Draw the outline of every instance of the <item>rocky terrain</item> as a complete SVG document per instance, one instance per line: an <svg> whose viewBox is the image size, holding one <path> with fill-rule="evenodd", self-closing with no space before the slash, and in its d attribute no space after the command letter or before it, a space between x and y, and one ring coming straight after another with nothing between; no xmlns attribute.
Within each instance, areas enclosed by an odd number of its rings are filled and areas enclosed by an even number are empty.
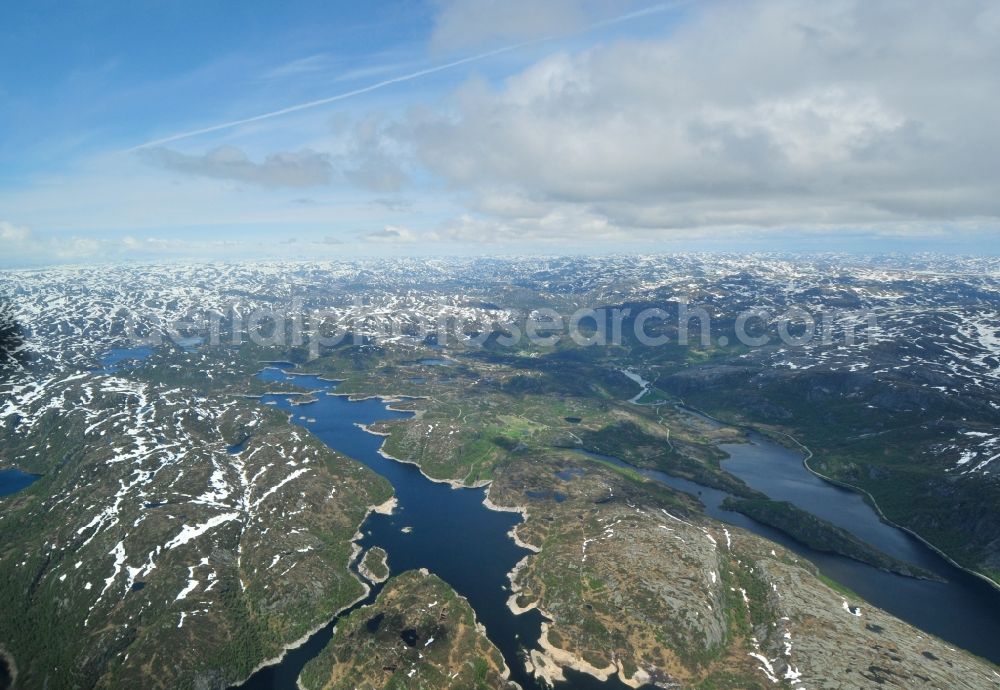
<svg viewBox="0 0 1000 690"><path fill-rule="evenodd" d="M390 572L387 561L388 555L385 550L380 547L373 547L366 551L359 565L359 571L365 578L371 582L376 583L384 582L388 577Z"/></svg>
<svg viewBox="0 0 1000 690"><path fill-rule="evenodd" d="M347 569L351 538L370 506L387 500L390 490L381 478L286 424L283 416L240 399L196 396L184 391L105 376L67 381L56 404L38 417L28 417L23 434L5 445L6 460L44 472L44 477L24 492L5 499L0 517L0 563L4 615L0 619L0 635L16 661L24 687L145 686L180 687L233 682L360 596L364 588ZM32 458L42 448L51 465Z"/></svg>
<svg viewBox="0 0 1000 690"><path fill-rule="evenodd" d="M564 457L530 460L507 469L492 487L490 499L502 503L518 500L524 486L545 487L564 498L533 500L528 505L528 521L518 529L518 537L540 549L513 577L511 605L516 611L538 607L549 620L540 649L531 653L538 674L555 681L562 677L561 666L571 666L601 676L616 674L635 687L648 682L663 687L812 687L835 688L878 687L991 687L998 679L993 668L823 583L810 563L754 535L705 519L679 495L664 495L647 483L606 468Z"/></svg>
<svg viewBox="0 0 1000 690"><path fill-rule="evenodd" d="M375 425L390 456L417 463L428 476L466 486L489 484L494 504L528 509L517 538L538 548L513 577L512 610L536 607L548 617L543 638L529 656L538 676L557 680L563 666L669 687L994 687L996 671L822 581L811 564L768 541L705 518L696 500L570 450L588 449L755 500L755 492L721 469L717 444L734 440L737 431L693 424L672 407L680 399L728 420L795 437L813 451L812 469L869 491L888 517L913 529L964 565L995 577L1000 571L1000 486L995 475L1000 419L1000 268L995 260L946 257L677 257L156 265L9 271L1 275L0 463L43 475L29 488L0 500L0 644L21 687L224 687L239 680L363 595L365 585L349 570L356 532L369 510L391 498L388 483L249 398L273 387L252 377L267 360L290 360L343 382L337 393L399 396L395 405L418 411L414 418ZM683 297L713 316L708 341L680 347L675 325L649 323L671 342L651 347L637 342L627 318L621 344L496 342L533 309L613 306L676 314ZM461 637L437 638L436 657L402 643L395 664L442 688L460 677L502 688L502 664L458 668L459 648L494 657L457 599L453 610ZM834 336L853 323L866 338L783 345L773 323L758 326L772 341L751 349L733 340L734 315L750 306L778 314L796 305L820 316L840 309ZM333 644L304 680L337 688L341 672L367 673L359 638ZM433 577L396 586L391 578L380 601L419 631ZM381 554L368 554L364 571L381 580ZM299 329L288 310L312 314Z"/></svg>
<svg viewBox="0 0 1000 690"><path fill-rule="evenodd" d="M511 378L524 375L497 363L468 362L473 374L435 365L420 371L429 398L412 403L420 412L417 418L380 425L394 454L417 460L431 476L468 484L471 462L489 466L491 503L501 506L521 506L528 518L515 537L538 550L512 574L511 611L542 610L547 620L539 646L530 655L537 676L558 682L566 665L602 678L613 674L632 685L652 683L665 687L770 687L777 683L792 687L988 687L995 669L891 617L822 579L811 563L750 533L705 519L696 500L647 481L627 468L610 465L570 450L584 446L623 456L635 463L733 488L734 478L723 479L718 469L719 454L712 444L737 440L734 430L700 423L670 407L641 406L598 397L509 395L503 391ZM360 394L389 384L382 376L398 376L397 364L346 376L342 387ZM801 636L809 651L827 644L824 655L798 656L791 641ZM858 633L858 614L879 620ZM570 449L558 449L568 436ZM845 649L843 657L829 650Z"/></svg>

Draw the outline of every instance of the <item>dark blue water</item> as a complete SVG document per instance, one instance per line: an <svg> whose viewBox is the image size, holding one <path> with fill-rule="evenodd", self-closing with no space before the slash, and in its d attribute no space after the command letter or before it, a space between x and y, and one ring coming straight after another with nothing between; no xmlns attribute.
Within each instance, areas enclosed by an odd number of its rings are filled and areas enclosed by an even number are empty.
<svg viewBox="0 0 1000 690"><path fill-rule="evenodd" d="M1000 663L1000 591L984 581L954 566L927 546L904 531L882 522L875 511L856 493L833 485L815 476L804 467L802 454L774 443L757 434L748 434L748 443L720 445L731 457L721 463L723 468L737 476L750 486L774 499L787 501L808 512L828 520L896 557L924 568L944 578L946 582L922 580L885 572L849 558L810 549L779 531L761 524L739 513L723 510L720 506L728 493L658 471L635 467L615 458L579 451L583 454L634 469L648 478L697 497L704 504L706 513L719 521L738 526L777 543L813 562L823 574L845 585L876 606L921 629L996 663Z"/></svg>
<svg viewBox="0 0 1000 690"><path fill-rule="evenodd" d="M130 348L114 348L99 358L101 366L99 372L107 374L117 373L120 369L122 363L131 362L137 362L145 359L152 355L154 351L152 348L144 346L139 346Z"/></svg>
<svg viewBox="0 0 1000 690"><path fill-rule="evenodd" d="M22 490L39 479L41 475L32 474L13 468L0 469L0 496L4 496L12 494Z"/></svg>
<svg viewBox="0 0 1000 690"><path fill-rule="evenodd" d="M731 457L721 463L725 470L738 477L748 485L776 500L785 501L849 531L856 536L895 557L933 571L941 565L943 559L911 535L882 521L874 510L859 493L830 484L804 468L802 453L777 444L755 433L750 433L747 438L751 443L723 444L719 447Z"/></svg>
<svg viewBox="0 0 1000 690"><path fill-rule="evenodd" d="M386 404L376 399L350 401L345 397L331 394L337 383L306 375L291 375L272 367L261 372L260 378L270 381L288 381L315 392L316 401L299 406L291 403L299 396L264 395L261 402L272 403L292 414L294 423L308 429L328 446L361 462L391 482L398 503L393 515L372 514L362 527L361 547L381 546L387 553L392 574L423 567L442 578L470 602L491 641L500 649L511 671L511 677L526 690L539 690L534 678L526 673L521 656L522 649L536 647L542 616L535 610L516 617L505 605L510 595L507 573L529 552L515 545L507 533L522 520L518 514L492 511L484 507L485 489L453 489L450 485L427 480L416 466L387 459L378 453L384 439L356 426L381 420L405 418L410 413L388 410ZM293 689L303 666L321 651L332 637L333 621L299 648L290 651L279 664L261 670L239 687L245 690ZM625 686L616 679L603 683L587 675L566 671L571 687L586 690L598 688L624 690ZM378 585L361 605L371 602L382 587Z"/></svg>
<svg viewBox="0 0 1000 690"><path fill-rule="evenodd" d="M776 444L756 434L749 434L747 443L720 446L731 456L721 465L752 487L777 500L783 500L839 526L893 556L926 569L948 581L943 583L909 578L882 572L870 567L848 567L840 563L827 565L826 574L842 582L873 603L916 626L994 662L1000 664L1000 592L984 580L954 566L932 549L905 531L883 522L875 511L858 493L830 484L810 472L803 464L803 454Z"/></svg>
<svg viewBox="0 0 1000 690"><path fill-rule="evenodd" d="M237 455L245 450L251 440L252 436L248 435L242 440L235 444L228 446L227 451L230 454Z"/></svg>

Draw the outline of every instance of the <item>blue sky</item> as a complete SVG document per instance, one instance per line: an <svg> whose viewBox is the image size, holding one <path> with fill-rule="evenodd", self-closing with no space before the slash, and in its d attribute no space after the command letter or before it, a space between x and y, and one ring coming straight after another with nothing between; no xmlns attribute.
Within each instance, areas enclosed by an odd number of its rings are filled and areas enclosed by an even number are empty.
<svg viewBox="0 0 1000 690"><path fill-rule="evenodd" d="M905 2L669 2L613 0L374 2L149 2L6 2L0 9L0 261L4 265L138 258L368 255L706 249L931 249L997 253L1000 139L991 123L998 98L1000 15L993 3L962 1L914 16ZM291 107L291 112L234 124ZM294 108L349 93L315 107Z"/></svg>
<svg viewBox="0 0 1000 690"><path fill-rule="evenodd" d="M65 161L61 157L37 155L37 147L56 135L62 135L58 153L77 155L132 145L156 133L239 112L241 108L277 106L310 97L316 84L289 70L285 79L267 77L293 62L323 55L330 70L349 76L350 71L395 55L407 60L419 54L431 20L426 8L401 4L363 7L356 3L312 3L228 2L183 3L179 2L98 3L48 2L6 4L3 9L3 41L0 46L5 106L2 113L4 130L20 136L4 138L4 164L16 166L9 172L30 172Z"/></svg>

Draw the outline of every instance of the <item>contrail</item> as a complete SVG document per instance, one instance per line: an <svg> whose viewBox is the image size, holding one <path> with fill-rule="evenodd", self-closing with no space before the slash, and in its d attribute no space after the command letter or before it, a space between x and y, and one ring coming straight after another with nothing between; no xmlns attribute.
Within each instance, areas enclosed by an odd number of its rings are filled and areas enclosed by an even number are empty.
<svg viewBox="0 0 1000 690"><path fill-rule="evenodd" d="M188 131L149 141L127 149L127 153L201 135L273 118L355 97L393 85L448 70L532 45L567 37L575 34L568 34L563 36L548 36L509 45L381 81L367 86L328 97L298 104L248 117ZM694 0L679 0L675 2L665 2L590 25L578 33L585 33L594 29L631 20L637 18L668 11L689 3Z"/></svg>
<svg viewBox="0 0 1000 690"><path fill-rule="evenodd" d="M181 133L143 143L126 150L132 151L164 144L179 140L280 116L332 103L381 89L391 85L411 80L511 51L536 43L551 39L543 38L507 46L385 80L360 88L332 96L298 104L248 117Z"/></svg>

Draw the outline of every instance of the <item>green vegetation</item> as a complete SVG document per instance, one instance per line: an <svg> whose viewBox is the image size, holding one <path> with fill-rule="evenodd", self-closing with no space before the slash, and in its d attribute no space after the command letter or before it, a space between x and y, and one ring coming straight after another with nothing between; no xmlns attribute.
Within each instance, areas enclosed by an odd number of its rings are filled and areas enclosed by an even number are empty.
<svg viewBox="0 0 1000 690"><path fill-rule="evenodd" d="M288 424L285 415L252 401L169 386L175 367L142 369L152 393L149 405L141 406L136 393L104 393L85 378L68 385L66 399L110 420L98 430L89 429L82 415L48 411L28 434L15 436L3 446L2 461L34 458L20 465L45 475L28 489L0 501L0 641L17 663L21 687L109 687L188 688L224 685L240 680L262 661L328 619L362 593L362 586L348 568L352 539L369 506L389 499L392 486L368 469L333 452L317 440ZM233 515L199 537L166 548L183 530L225 513ZM232 464L226 446L247 439L243 475ZM255 353L227 355L250 375L260 367ZM191 501L222 480L229 490L209 500ZM305 469L281 490L264 492L298 469ZM253 478L263 480L250 491L251 505L237 502ZM166 361L178 362L195 355L173 352ZM141 438L148 452L131 454ZM32 446L47 448L46 454L27 453ZM197 584L183 598L190 579ZM123 491L138 479L135 491Z"/></svg>
<svg viewBox="0 0 1000 690"><path fill-rule="evenodd" d="M427 690L498 690L513 687L504 677L504 662L499 652L476 626L474 613L466 600L460 597L441 578L422 572L410 571L391 578L373 604L356 610L338 623L332 640L324 650L307 664L300 678L300 684L309 690L370 690L420 688Z"/></svg>
<svg viewBox="0 0 1000 690"><path fill-rule="evenodd" d="M354 534L367 509L391 496L390 486L361 465L330 451L284 415L242 397L277 390L308 394L295 381L265 382L252 377L265 361L290 360L305 371L341 381L338 393L387 396L414 417L375 424L390 455L417 463L426 474L467 486L488 483L494 504L528 508L516 536L540 548L514 576L514 600L522 607L537 605L549 619L547 642L579 661L602 667L616 661L627 679L707 689L771 687L752 652L775 662L777 678L794 665L807 670L803 683L865 685L858 677L947 688L992 682L991 670L866 604L860 621L841 606L860 597L777 545L706 518L695 499L646 479L636 468L658 470L735 494L727 505L808 545L904 574L926 575L789 504L768 501L721 469L719 443L739 441L743 432L693 419L673 406L682 400L780 439L790 433L814 450L813 469L870 492L890 518L912 528L963 563L995 575L1000 568L1000 485L992 474L963 475L954 464L966 430L992 434L1000 421L989 392L980 386L954 387L954 371L892 373L917 353L885 339L851 362L824 348L820 359L801 352L717 345L732 330L731 308L768 295L749 272L718 279L714 268L682 279L712 305L713 337L705 345L680 346L669 320L649 325L672 344L639 348L627 319L622 345L583 347L566 338L551 346L522 341L513 346L424 348L416 334L381 344L349 338L314 359L302 348L287 351L256 345L185 350L167 345L113 379L85 370L95 358L70 337L63 368L36 360L35 382L53 384L35 402L30 434L20 414L5 416L0 461L45 475L27 490L0 501L0 644L12 653L24 688L217 688L232 683L358 598L364 588L348 568ZM504 688L499 654L481 634L467 603L434 576L407 572L390 581L375 604L346 616L330 646L308 666L302 680L309 688ZM630 299L634 314L649 306L677 309L657 267L641 285L602 275L561 287L558 264L494 288L449 282L450 296L517 308L580 306L588 300ZM329 281L322 268L313 267L323 288L310 287L302 271L272 286L226 282L231 294L271 305L304 291L311 304L344 303L344 295L372 289L394 302L392 282L361 273ZM390 575L384 550L372 548L359 568L375 581ZM772 304L827 298L779 282ZM653 382L641 396L625 369ZM981 309L986 295L963 290L961 298ZM582 454L580 449L619 459L629 466ZM427 286L407 280L404 290L419 293ZM182 533L194 534L189 541L165 546ZM152 307L158 296L143 290L143 302ZM247 443L237 459L226 446Z"/></svg>
<svg viewBox="0 0 1000 690"><path fill-rule="evenodd" d="M848 587L837 581L817 571L816 576L825 584L833 590L851 599L859 600L862 598L858 594Z"/></svg>
<svg viewBox="0 0 1000 690"><path fill-rule="evenodd" d="M829 477L870 493L887 518L912 530L964 566L989 575L1000 575L996 545L1000 543L1000 483L989 475L948 474L953 467L943 466L941 448L953 444L960 430L971 425L975 419L988 420L986 428L995 428L996 414L987 401L950 396L915 382L901 379L877 381L865 373L805 371L792 374L723 367L728 360L721 356L704 369L679 370L661 379L661 385L693 405L727 421L790 434L808 446L814 454L810 467Z"/></svg>
<svg viewBox="0 0 1000 690"><path fill-rule="evenodd" d="M777 529L803 544L818 551L838 554L873 566L880 569L912 577L933 578L932 574L922 569L899 560L888 555L854 536L848 532L789 503L765 499L736 499L728 498L721 504L723 509L741 513L763 524Z"/></svg>
<svg viewBox="0 0 1000 690"><path fill-rule="evenodd" d="M697 441L672 440L663 434L662 428L652 427L656 434L651 432L649 421L641 425L632 419L627 419L595 430L583 430L580 434L584 448L593 452L618 458L631 464L650 469L655 469L696 482L705 486L716 488L741 496L752 497L759 495L738 479L720 468L719 461L725 455L714 447ZM681 421L677 419L671 429L681 427Z"/></svg>
<svg viewBox="0 0 1000 690"><path fill-rule="evenodd" d="M376 546L371 548L365 553L359 566L359 570L363 576L373 582L381 582L387 579L390 573L388 565L388 554L383 548Z"/></svg>

